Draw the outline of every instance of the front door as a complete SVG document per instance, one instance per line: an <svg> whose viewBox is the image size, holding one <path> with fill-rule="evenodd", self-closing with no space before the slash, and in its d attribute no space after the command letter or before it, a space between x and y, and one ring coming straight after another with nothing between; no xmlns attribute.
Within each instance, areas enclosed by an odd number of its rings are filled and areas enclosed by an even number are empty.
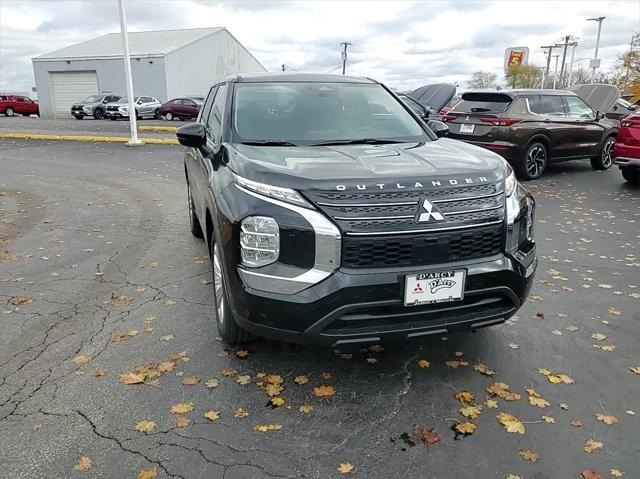
<svg viewBox="0 0 640 479"><path fill-rule="evenodd" d="M572 126L571 143L574 157L590 157L598 154L603 133L603 127L596 120L596 112L577 96L564 96L563 99L566 106L568 118Z"/></svg>

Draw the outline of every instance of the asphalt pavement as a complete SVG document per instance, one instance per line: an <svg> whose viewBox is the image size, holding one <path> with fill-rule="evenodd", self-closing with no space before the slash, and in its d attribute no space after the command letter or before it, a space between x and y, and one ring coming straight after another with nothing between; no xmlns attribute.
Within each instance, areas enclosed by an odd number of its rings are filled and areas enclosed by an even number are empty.
<svg viewBox="0 0 640 479"><path fill-rule="evenodd" d="M618 169L597 173L586 161L556 165L539 181L527 184L537 200L536 233L540 263L531 297L509 324L470 333L361 350L336 351L264 340L228 349L216 335L212 302L211 268L204 243L189 234L181 147L156 145L130 148L117 144L0 140L0 476L10 478L337 478L579 478L582 471L598 471L605 477L640 478L640 191L624 183ZM458 434L454 427L469 421L476 427L471 434ZM105 128L121 128L129 124L106 121ZM272 401L274 389L285 402Z"/></svg>

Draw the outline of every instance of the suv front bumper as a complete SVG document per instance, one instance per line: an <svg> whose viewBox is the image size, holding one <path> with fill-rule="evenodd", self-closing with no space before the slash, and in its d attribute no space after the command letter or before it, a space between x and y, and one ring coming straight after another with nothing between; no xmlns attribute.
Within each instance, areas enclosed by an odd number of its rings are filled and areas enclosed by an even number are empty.
<svg viewBox="0 0 640 479"><path fill-rule="evenodd" d="M417 268L357 271L340 269L325 280L294 295L288 295L259 291L244 284L238 272L230 275L229 299L234 316L240 326L256 335L292 342L311 343L334 347L349 344L366 344L392 340L402 340L459 330L476 329L504 322L518 310L525 300L532 285L537 263L534 246L527 254L518 253L516 257L500 255L473 262L460 262ZM467 275L463 301L404 307L403 300L404 276L418 272L450 270L467 269Z"/></svg>

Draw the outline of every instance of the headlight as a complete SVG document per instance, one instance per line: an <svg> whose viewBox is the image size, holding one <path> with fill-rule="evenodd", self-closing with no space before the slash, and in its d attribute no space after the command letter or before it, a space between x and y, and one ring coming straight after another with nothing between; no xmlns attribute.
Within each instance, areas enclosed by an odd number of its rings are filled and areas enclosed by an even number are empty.
<svg viewBox="0 0 640 479"><path fill-rule="evenodd" d="M527 205L527 209L525 227L525 237L528 242L533 242L534 234L534 202L532 198L528 197L526 199Z"/></svg>
<svg viewBox="0 0 640 479"><path fill-rule="evenodd" d="M505 189L507 221L508 225L512 225L520 212L519 201L515 193L518 183L516 179L513 170L510 175L505 179Z"/></svg>
<svg viewBox="0 0 640 479"><path fill-rule="evenodd" d="M252 267L258 267L267 265L277 261L279 254L279 227L275 219L271 217L261 216L250 216L241 221L240 243L242 263L247 266Z"/></svg>
<svg viewBox="0 0 640 479"><path fill-rule="evenodd" d="M234 173L234 179L236 184L254 192L280 200L300 206L308 208L312 208L306 200L296 191L292 189L269 185L249 180Z"/></svg>

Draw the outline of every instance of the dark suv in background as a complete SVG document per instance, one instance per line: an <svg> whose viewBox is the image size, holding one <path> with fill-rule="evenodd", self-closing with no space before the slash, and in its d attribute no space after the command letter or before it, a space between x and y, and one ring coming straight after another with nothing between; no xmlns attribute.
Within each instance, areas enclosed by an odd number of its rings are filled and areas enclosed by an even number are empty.
<svg viewBox="0 0 640 479"><path fill-rule="evenodd" d="M619 122L605 118L601 111L596 111L573 92L564 90L512 90L495 92L466 92L455 106L443 116L450 129L449 137L484 147L501 155L514 167L520 179L531 180L541 176L549 162L589 158L594 169L606 170L612 166L612 153Z"/></svg>

